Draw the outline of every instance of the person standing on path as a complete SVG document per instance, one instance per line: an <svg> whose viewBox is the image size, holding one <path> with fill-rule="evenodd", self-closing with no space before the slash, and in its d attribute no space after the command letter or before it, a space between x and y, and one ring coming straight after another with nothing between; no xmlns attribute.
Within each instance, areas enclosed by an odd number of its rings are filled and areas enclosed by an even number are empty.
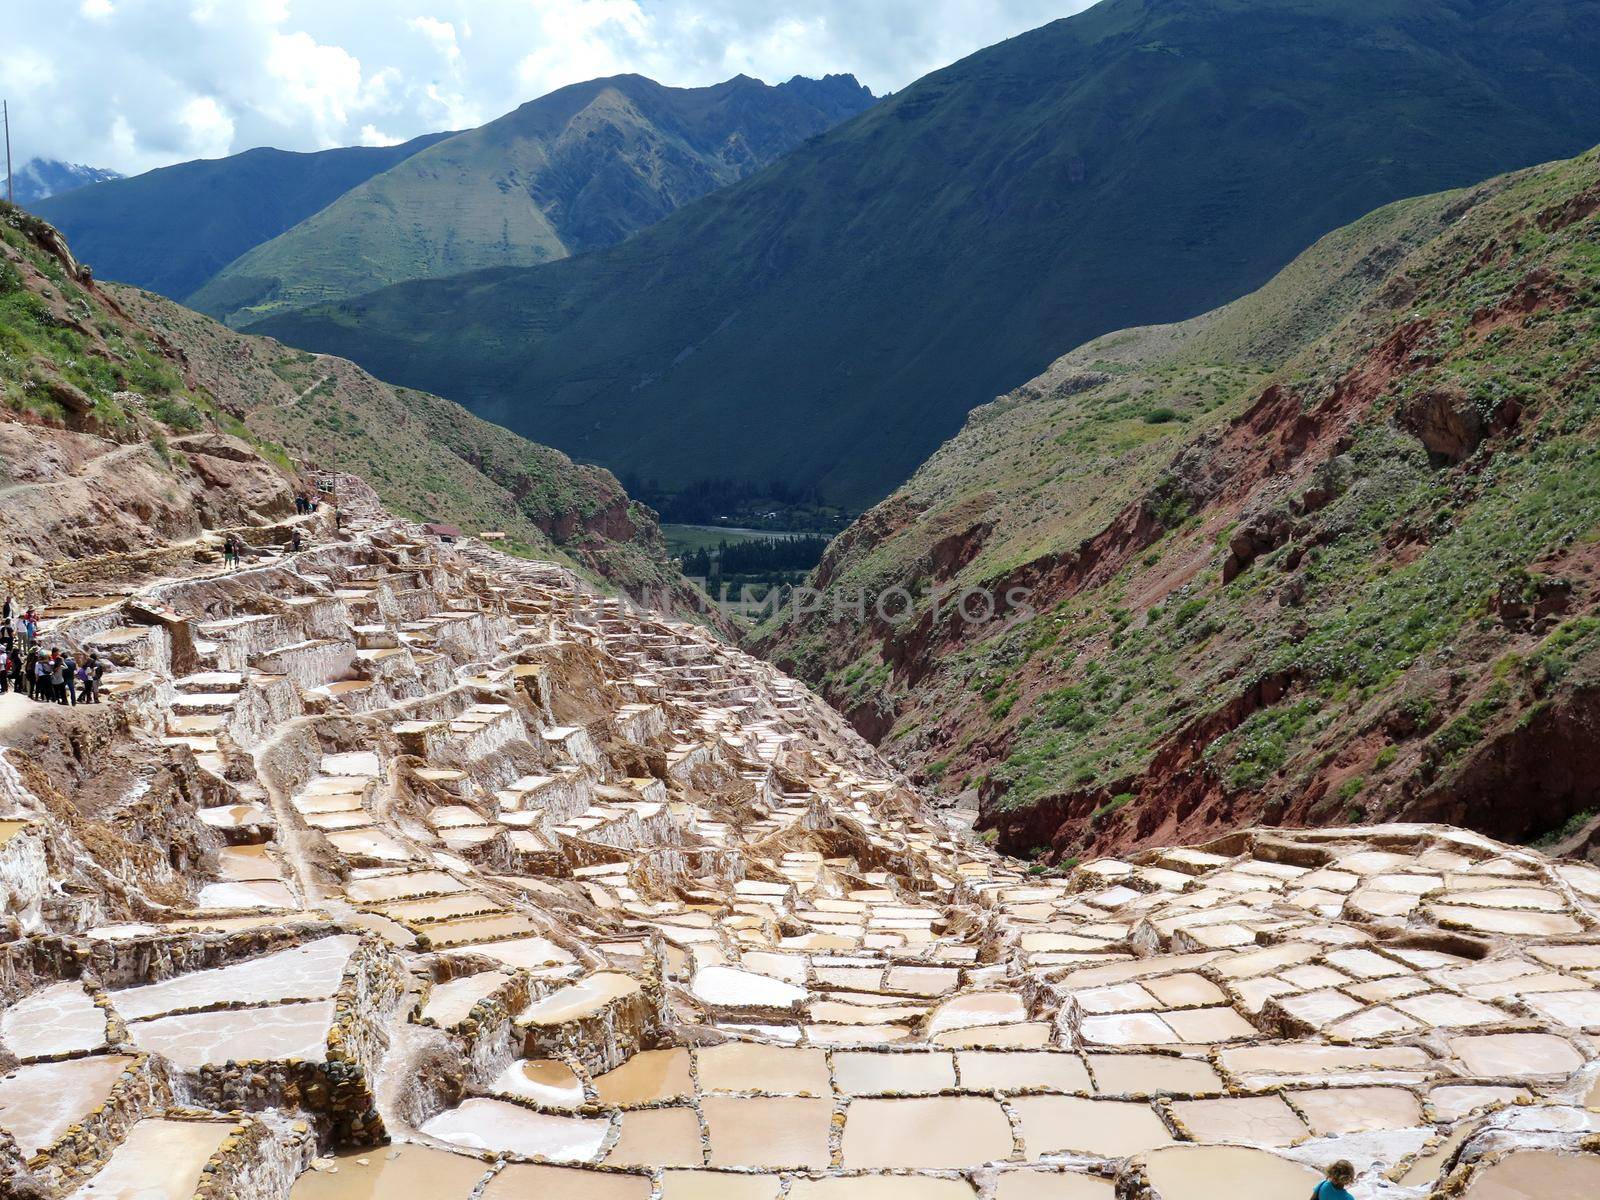
<svg viewBox="0 0 1600 1200"><path fill-rule="evenodd" d="M225 568L237 569L239 565L239 551L237 539L232 533L225 536L223 548Z"/></svg>
<svg viewBox="0 0 1600 1200"><path fill-rule="evenodd" d="M101 681L104 671L104 663L100 660L97 652L91 652L81 671L83 677L81 703L99 704Z"/></svg>

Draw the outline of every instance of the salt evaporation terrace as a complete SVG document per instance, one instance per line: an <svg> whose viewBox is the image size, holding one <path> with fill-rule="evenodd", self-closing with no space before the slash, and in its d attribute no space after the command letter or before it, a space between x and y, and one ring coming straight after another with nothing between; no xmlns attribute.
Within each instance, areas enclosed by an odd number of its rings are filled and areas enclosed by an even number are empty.
<svg viewBox="0 0 1600 1200"><path fill-rule="evenodd" d="M163 819L190 827L194 861L109 870L16 747L0 758L0 898L19 937L0 947L0 1194L132 1198L719 1200L1090 1200L1307 1195L1328 1160L1353 1159L1359 1197L1453 1194L1484 1200L1595 1194L1600 1177L1600 871L1441 827L1246 832L1211 844L1086 863L1063 878L1037 878L938 821L895 773L805 688L693 627L598 599L563 569L506 558L474 543L442 548L369 505L360 521L346 506L344 540L224 577L167 580L131 598L68 608L52 631L112 654L116 737L187 768L203 805L173 805Z"/></svg>

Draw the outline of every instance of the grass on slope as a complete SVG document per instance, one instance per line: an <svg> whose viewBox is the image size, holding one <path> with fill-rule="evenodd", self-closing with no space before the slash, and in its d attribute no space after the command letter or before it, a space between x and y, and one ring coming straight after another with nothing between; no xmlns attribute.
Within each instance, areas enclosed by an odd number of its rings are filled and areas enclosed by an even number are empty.
<svg viewBox="0 0 1600 1200"><path fill-rule="evenodd" d="M768 630L768 647L849 707L883 690L899 713L888 736L896 752L955 787L982 782L997 811L1024 809L1047 797L1132 795L1157 749L1264 678L1283 681L1237 724L1224 721L1196 748L1225 793L1266 791L1309 807L1295 819L1380 818L1398 811L1461 765L1499 723L1531 720L1565 678L1594 672L1600 628L1581 608L1530 622L1504 613L1583 582L1600 530L1600 151L1474 189L1391 207L1321 243L1265 290L1194 323L1103 338L1061 361L1044 377L979 414L910 483L838 543L827 569L843 582L929 583L929 548L947 535L980 528L982 545L959 581L992 586L1029 562L1061 560L1141 496L1155 521L1154 540L1086 577L1082 590L1048 594L1037 617L963 631L957 643L928 648L914 687L885 668L902 650L893 631L814 624ZM1264 372L1299 399L1303 413L1348 404L1354 422L1309 475L1270 465L1257 482L1237 459L1219 459L1217 434L1261 395ZM1428 453L1414 432L1417 411L1512 424L1457 467ZM1288 532L1230 581L1222 569L1235 532L1276 522ZM1138 807L1104 801L1079 832L1092 839ZM1171 409L1173 437L1140 440L1136 423Z"/></svg>
<svg viewBox="0 0 1600 1200"><path fill-rule="evenodd" d="M206 391L190 387L168 353L141 330L117 319L71 274L62 260L42 247L49 227L21 210L0 203L0 239L8 251L0 260L0 405L55 426L84 425L113 437L137 437L141 418L177 433L193 432L226 418ZM250 438L266 457L282 465L287 461L282 448L264 438Z"/></svg>
<svg viewBox="0 0 1600 1200"><path fill-rule="evenodd" d="M256 435L283 444L300 463L362 475L395 511L415 519L455 524L469 532L498 531L508 535L508 548L571 563L624 589L680 586L650 511L630 501L607 471L575 464L560 452L528 442L437 397L386 385L346 361L316 356L264 339L240 335L203 316L150 293L117 288L118 299L144 322L186 347L190 363L219 401Z"/></svg>

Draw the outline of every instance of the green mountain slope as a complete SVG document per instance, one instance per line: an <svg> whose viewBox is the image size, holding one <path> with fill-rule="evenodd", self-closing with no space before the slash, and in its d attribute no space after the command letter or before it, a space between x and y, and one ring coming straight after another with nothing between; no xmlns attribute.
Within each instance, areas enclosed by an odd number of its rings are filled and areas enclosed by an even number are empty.
<svg viewBox="0 0 1600 1200"><path fill-rule="evenodd" d="M1590 766L1600 704L1600 150L1473 188L1395 204L1325 238L1259 292L1191 322L1107 334L1061 359L1039 378L979 410L905 485L833 542L812 583L836 596L904 587L920 597L905 621L835 617L832 604L764 628L762 650L813 682L906 766L950 791L979 790L983 821L1008 849L1056 858L1200 836L1255 822L1322 825L1381 820L1446 820L1521 841L1552 835L1600 807L1600 786Z"/></svg>
<svg viewBox="0 0 1600 1200"><path fill-rule="evenodd" d="M566 455L472 416L455 403L424 393L392 387L345 360L298 351L266 338L244 335L153 293L110 284L106 290L139 324L181 351L187 376L253 440L280 447L303 469L348 471L362 476L393 511L420 521L453 524L470 533L493 530L507 535L506 548L564 561L637 597L658 597L691 613L704 605L671 562L654 512L630 499L615 478L603 468L574 464Z"/></svg>
<svg viewBox="0 0 1600 1200"><path fill-rule="evenodd" d="M459 134L366 181L299 225L244 255L191 297L191 305L238 325L277 311L357 295L391 283L447 275L487 266L529 266L615 244L684 204L748 174L870 104L872 95L849 76L794 80L774 88L744 75L711 87L679 90L631 74L564 87L481 128Z"/></svg>
<svg viewBox="0 0 1600 1200"><path fill-rule="evenodd" d="M999 44L932 74L742 183L706 197L618 247L534 269L487 272L387 289L339 306L267 322L263 330L298 345L344 354L387 377L446 394L488 417L577 454L672 483L722 476L819 484L835 499L876 500L909 474L975 405L1039 372L1066 347L1111 329L1190 316L1258 287L1314 238L1384 203L1580 151L1600 133L1600 0L1105 0L1093 9Z"/></svg>
<svg viewBox="0 0 1600 1200"><path fill-rule="evenodd" d="M92 185L37 202L32 209L62 231L85 261L92 263L101 276L181 299L246 250L283 232L370 177L384 171L446 136L439 132L393 147L355 147L299 154L263 147L221 159L186 162L130 178Z"/></svg>
<svg viewBox="0 0 1600 1200"><path fill-rule="evenodd" d="M454 524L468 532L501 531L508 550L561 560L615 587L697 615L705 604L671 563L653 511L630 500L611 474L482 421L447 400L388 386L349 362L296 351L266 339L239 334L153 293L98 281L77 261L58 231L29 213L0 202L0 589L33 594L40 571L89 583L124 566L106 560L230 526L256 524L291 513L296 475L337 468L362 475L392 510L418 519Z"/></svg>

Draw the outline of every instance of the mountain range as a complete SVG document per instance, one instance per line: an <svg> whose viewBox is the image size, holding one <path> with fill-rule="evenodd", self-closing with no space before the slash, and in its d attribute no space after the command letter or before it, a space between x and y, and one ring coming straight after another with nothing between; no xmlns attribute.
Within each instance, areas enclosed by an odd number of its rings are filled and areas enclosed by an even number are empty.
<svg viewBox="0 0 1600 1200"><path fill-rule="evenodd" d="M34 157L18 169L10 182L16 205L31 207L50 197L64 194L89 185L124 178L119 172L109 169L91 167L57 160Z"/></svg>
<svg viewBox="0 0 1600 1200"><path fill-rule="evenodd" d="M48 199L28 207L64 233L77 253L104 279L127 283L177 299L184 298L238 256L321 210L348 190L449 135L437 132L391 147L349 147L304 154L263 147L220 159L185 162Z"/></svg>
<svg viewBox="0 0 1600 1200"><path fill-rule="evenodd" d="M531 265L615 243L707 192L737 180L873 102L873 95L851 77L797 78L773 87L743 75L707 88L671 88L633 74L572 85L527 104L479 129L425 136L396 147L337 149L309 155L262 149L217 160L186 163L33 206L60 229L103 276L178 299L236 325L307 304L361 294L391 283L490 266Z"/></svg>
<svg viewBox="0 0 1600 1200"><path fill-rule="evenodd" d="M236 325L327 300L340 300L396 282L449 275L481 267L530 266L618 243L694 199L745 176L872 102L872 94L848 76L795 80L773 87L744 75L704 89L668 88L635 74L574 84L525 105L490 124L445 139L358 185L306 220L236 259L189 298L190 305Z"/></svg>
<svg viewBox="0 0 1600 1200"><path fill-rule="evenodd" d="M918 602L891 601L895 620L838 618L830 604L772 621L761 635L762 652L811 681L902 763L950 794L977 793L982 825L1003 849L1055 862L1261 824L1312 825L1445 820L1518 841L1587 839L1600 805L1591 763L1600 707L1600 150L1384 209L1321 240L1254 295L1182 324L1131 329L1095 339L982 409L903 486L833 542L810 585L832 596L906 589Z"/></svg>
<svg viewBox="0 0 1600 1200"><path fill-rule="evenodd" d="M716 191L617 246L534 267L502 268L407 284L261 322L261 331L309 348L344 354L386 378L447 394L488 418L619 470L682 484L713 477L814 483L833 498L869 503L906 478L975 405L1035 375L1066 348L1110 329L1194 315L1261 285L1313 239L1383 203L1583 150L1600 130L1600 0L1109 0L938 70L740 183Z"/></svg>

